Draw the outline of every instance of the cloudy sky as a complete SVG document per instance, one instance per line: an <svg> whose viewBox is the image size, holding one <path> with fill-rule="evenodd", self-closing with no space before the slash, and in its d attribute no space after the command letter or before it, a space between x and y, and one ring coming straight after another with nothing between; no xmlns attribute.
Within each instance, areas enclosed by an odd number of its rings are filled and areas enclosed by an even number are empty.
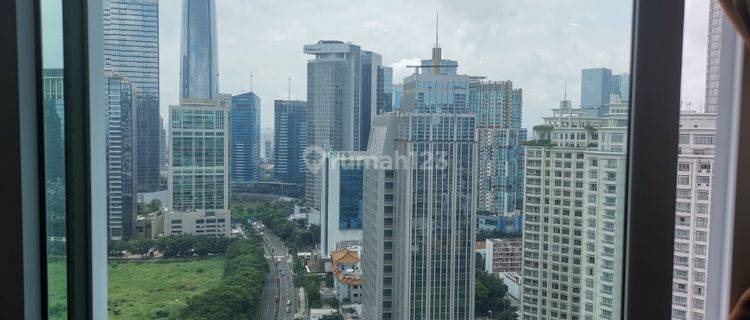
<svg viewBox="0 0 750 320"><path fill-rule="evenodd" d="M382 55L384 64L394 67L394 81L399 82L409 71L404 67L422 58L427 58L434 43L435 9L440 11L440 43L445 58L459 60L459 73L485 76L493 80L512 80L515 87L524 89L524 127L530 127L538 123L563 96L566 82L568 98L578 105L580 93L580 69L594 67L607 67L618 73L629 71L632 1L614 0L526 0L522 1L438 0L432 2L411 0L377 0L363 1L341 0L309 1L267 0L217 0L217 25L221 92L236 94L250 89L250 74L253 73L253 89L262 99L262 127L273 127L273 100L287 98L287 79L291 77L291 97L306 100L306 62L310 57L302 53L302 46L324 38L352 42ZM686 23L684 89L683 100L703 104L706 31L708 0L688 0ZM160 2L160 50L162 115L166 115L168 105L178 103L180 12L181 0L165 0Z"/></svg>

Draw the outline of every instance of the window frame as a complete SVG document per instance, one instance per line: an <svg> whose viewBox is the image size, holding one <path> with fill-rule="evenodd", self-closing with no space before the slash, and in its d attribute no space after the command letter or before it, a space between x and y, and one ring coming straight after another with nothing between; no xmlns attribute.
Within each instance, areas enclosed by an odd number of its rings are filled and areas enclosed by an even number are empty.
<svg viewBox="0 0 750 320"><path fill-rule="evenodd" d="M631 72L631 103L628 153L624 275L622 302L624 319L670 318L671 312L672 277L673 264L679 104L684 1L633 0ZM107 317L107 285L106 218L91 212L106 212L104 161L91 161L104 158L104 135L89 135L104 130L104 113L101 109L103 72L101 50L101 28L93 27L101 23L101 10L102 0L64 0L63 5L63 43L65 55L66 175L67 190L69 314L70 319L102 319ZM3 277L9 278L7 290L17 294L4 294L1 300L9 318L46 319L45 282L38 262L46 261L40 244L23 240L42 240L38 190L38 140L40 109L35 97L41 95L39 66L29 66L28 56L39 61L38 1L13 0L3 2L0 21L9 25L1 35L13 50L3 50L0 65L17 70L0 75L0 80L16 85L0 86L6 97L19 97L10 101L20 107L1 119L9 125L0 127L24 134L7 136L0 141L7 150L21 149L21 154L8 152L0 156L0 161L10 161L20 172L0 182L20 192L0 195L23 215L24 220L14 216L5 224L0 243L16 256L10 256ZM717 185L722 194L733 201L724 208L723 201L714 201L712 211L737 210L750 207L750 198L737 196L750 189L750 181L742 181L739 174L747 174L742 168L750 168L750 142L737 150L736 144L729 158L722 158L721 145L727 142L738 143L750 138L750 114L733 118L724 110L718 123L733 123L731 131L717 135L717 158L746 166L717 168L717 177L737 182L727 189ZM734 65L722 64L722 79L728 77L733 85L722 85L721 96L735 108L750 103L750 65L737 72L728 69L742 61L738 41L728 37L722 48L722 61L734 61ZM737 271L750 270L749 259L725 259L709 248L710 257L721 257L710 262L711 268L731 271L720 274L722 286L709 286L708 296L722 296L722 304L708 304L706 309L724 318L729 305L723 290L730 283L733 298L739 289ZM750 256L750 246L730 246L748 237L750 233L728 232L720 246L736 257ZM727 215L725 223L712 223L712 232L749 228L750 222ZM747 78L744 94L740 94L738 84ZM726 51L732 51L733 59L725 60ZM709 274L709 283L720 276ZM750 280L745 271L742 280Z"/></svg>

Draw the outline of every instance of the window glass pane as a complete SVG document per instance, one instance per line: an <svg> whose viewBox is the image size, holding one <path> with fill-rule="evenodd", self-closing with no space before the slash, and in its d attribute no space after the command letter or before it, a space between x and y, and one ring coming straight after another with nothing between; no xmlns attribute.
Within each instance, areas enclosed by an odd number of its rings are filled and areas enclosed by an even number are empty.
<svg viewBox="0 0 750 320"><path fill-rule="evenodd" d="M581 3L549 2L422 3L374 1L365 5L352 2L247 3L207 0L103 0L104 93L106 154L107 205L109 256L109 315L112 319L209 317L279 319L316 313L359 313L362 319L469 319L518 314L524 319L617 319L622 317L625 186L628 142L632 0ZM684 184L699 180L689 176L692 163L686 163ZM390 159L390 165L370 164L372 157ZM705 223L684 217L678 223L688 225ZM708 145L713 141L705 136L698 141ZM680 253L696 249L680 245ZM440 9L440 17L433 16L432 8ZM681 211L693 208L687 200Z"/></svg>
<svg viewBox="0 0 750 320"><path fill-rule="evenodd" d="M706 270L706 263L708 256L712 169L714 164L715 150L716 121L718 111L718 75L720 63L721 25L723 19L721 9L717 1L713 0L706 1L690 0L685 2L685 19L682 80L682 103L680 107L679 146L677 179L675 241L672 313L672 319L682 319L701 320L705 319L706 303L705 289L707 285Z"/></svg>
<svg viewBox="0 0 750 320"><path fill-rule="evenodd" d="M46 220L45 224L47 256L47 291L48 315L50 319L67 319L66 222L65 177L64 130L65 121L63 80L62 15L62 0L40 0L42 46L42 90L44 150L44 180Z"/></svg>

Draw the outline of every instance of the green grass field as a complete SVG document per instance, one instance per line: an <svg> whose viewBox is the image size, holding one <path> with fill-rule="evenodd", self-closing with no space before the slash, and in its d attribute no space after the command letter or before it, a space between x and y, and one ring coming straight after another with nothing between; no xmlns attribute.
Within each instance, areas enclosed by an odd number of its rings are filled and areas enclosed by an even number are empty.
<svg viewBox="0 0 750 320"><path fill-rule="evenodd" d="M110 262L109 273L109 319L176 319L179 312L186 304L186 299L210 288L222 279L224 260L219 258L183 261L114 262Z"/></svg>
<svg viewBox="0 0 750 320"><path fill-rule="evenodd" d="M122 262L110 261L109 268L109 319L176 319L180 311L186 304L186 299L210 288L221 280L223 273L224 258L218 257L198 260L170 261L164 261ZM50 308L63 308L60 315L64 315L64 278L50 276ZM50 263L49 269L51 276L54 271L64 275L64 265L61 260ZM50 319L60 319L51 313Z"/></svg>

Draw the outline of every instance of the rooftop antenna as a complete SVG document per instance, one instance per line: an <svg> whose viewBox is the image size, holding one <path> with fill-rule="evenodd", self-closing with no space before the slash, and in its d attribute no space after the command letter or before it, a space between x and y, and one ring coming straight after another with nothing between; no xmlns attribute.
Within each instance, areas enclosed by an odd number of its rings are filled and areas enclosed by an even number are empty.
<svg viewBox="0 0 750 320"><path fill-rule="evenodd" d="M288 80L288 101L291 101L291 77L289 77Z"/></svg>
<svg viewBox="0 0 750 320"><path fill-rule="evenodd" d="M439 34L439 12L436 8L436 27L435 34L436 32L435 38L436 36L435 43L435 47L438 48L439 46L438 36Z"/></svg>
<svg viewBox="0 0 750 320"><path fill-rule="evenodd" d="M253 92L253 74L251 70L250 75L250 92Z"/></svg>
<svg viewBox="0 0 750 320"><path fill-rule="evenodd" d="M565 79L564 81L564 95L563 100L567 101L567 84Z"/></svg>

